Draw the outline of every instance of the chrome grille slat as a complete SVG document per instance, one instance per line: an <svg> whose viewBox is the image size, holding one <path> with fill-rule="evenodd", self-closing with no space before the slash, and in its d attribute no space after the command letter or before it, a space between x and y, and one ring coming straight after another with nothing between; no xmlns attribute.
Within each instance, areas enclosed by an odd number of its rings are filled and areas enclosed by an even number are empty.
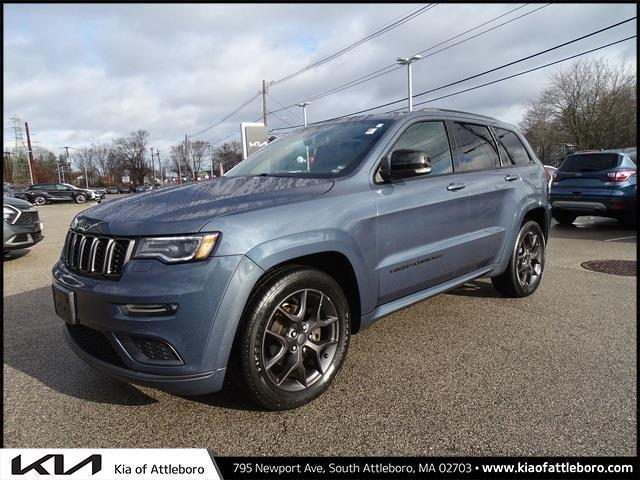
<svg viewBox="0 0 640 480"><path fill-rule="evenodd" d="M100 276L115 279L120 277L127 262L131 259L135 245L135 239L115 238L84 234L70 230L67 236L63 250L62 259L71 270L84 274L94 276Z"/></svg>

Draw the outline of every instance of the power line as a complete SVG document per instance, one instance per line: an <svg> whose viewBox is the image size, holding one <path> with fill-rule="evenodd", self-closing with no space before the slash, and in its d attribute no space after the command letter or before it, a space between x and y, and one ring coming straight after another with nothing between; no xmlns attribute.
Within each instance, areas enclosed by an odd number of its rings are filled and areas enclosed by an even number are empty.
<svg viewBox="0 0 640 480"><path fill-rule="evenodd" d="M629 40L637 36L633 35L614 42L609 43L580 53L569 56L559 60L536 67L483 84L436 98L417 103L416 106L431 102L463 93L490 85L532 72L544 68L576 58ZM378 109L397 103L405 101L406 98L380 105L363 110L332 118L321 121L315 122L312 125L323 123L329 121L336 120ZM395 109L386 113L402 111L404 109ZM273 130L284 130L289 128L282 127ZM292 128L298 128L304 125L297 125ZM438 89L433 89L433 91ZM476 78L477 76L472 77Z"/></svg>
<svg viewBox="0 0 640 480"><path fill-rule="evenodd" d="M623 39L598 47L552 62L514 74L496 80L472 87L456 92L420 102L414 105L421 105L470 91L487 86L513 78L560 63L609 47L629 40L634 38L638 35L633 35ZM395 112L400 111L397 109L390 112Z"/></svg>
<svg viewBox="0 0 640 480"><path fill-rule="evenodd" d="M438 5L439 4L428 4L425 6L421 7L414 11L391 23L386 25L358 40L346 46L339 50L320 59L293 73L276 80L269 82L273 86L282 83L302 73L324 64L334 59L383 34L398 27L424 13Z"/></svg>
<svg viewBox="0 0 640 480"><path fill-rule="evenodd" d="M370 73L350 81L324 92L308 98L311 101L317 100L369 81L397 70L403 67L394 63ZM451 41L508 15L530 4L524 4L506 12L445 40L418 53L421 54ZM439 50L428 55L424 58L434 55L449 48L453 47L501 27L535 12L550 5L546 4L504 22L489 29L485 30L454 44ZM276 113L282 110L275 110Z"/></svg>
<svg viewBox="0 0 640 480"><path fill-rule="evenodd" d="M220 120L206 128L196 133L188 136L191 138L202 134L218 126L226 121L236 114L238 113L262 94L258 93L245 102L239 107L232 112L227 115Z"/></svg>

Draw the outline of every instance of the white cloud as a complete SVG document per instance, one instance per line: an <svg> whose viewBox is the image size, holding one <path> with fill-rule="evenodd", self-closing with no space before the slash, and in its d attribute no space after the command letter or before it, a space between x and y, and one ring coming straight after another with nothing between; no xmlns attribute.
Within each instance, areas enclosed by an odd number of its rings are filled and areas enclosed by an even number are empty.
<svg viewBox="0 0 640 480"><path fill-rule="evenodd" d="M4 106L5 128L11 115L18 114L28 121L40 144L55 150L63 144L81 146L144 128L152 133L152 146L165 150L188 134L210 126L259 91L262 79L278 79L364 36L420 5L318 5L81 5L20 5L4 7ZM470 41L414 64L414 92L424 91L544 49L635 15L634 5L590 4L556 4ZM440 4L430 11L328 63L272 88L273 97L287 106L395 62L395 57L413 54L517 6ZM518 123L529 98L538 94L551 74L562 66L556 66L479 90L437 101L434 106L475 111ZM309 108L310 122L392 101L405 95L405 72L401 70L316 101ZM623 26L533 60L421 98L443 95L635 34L635 21ZM240 121L251 121L260 116L260 102L258 98L240 114L197 138L214 141L237 129ZM636 66L636 43L631 41L594 54ZM279 113L289 123L300 123L299 108ZM505 20L541 5L530 5L515 12ZM285 123L271 115L271 126L281 127ZM11 129L4 128L4 141L11 144ZM271 109L281 108L273 99L269 99Z"/></svg>

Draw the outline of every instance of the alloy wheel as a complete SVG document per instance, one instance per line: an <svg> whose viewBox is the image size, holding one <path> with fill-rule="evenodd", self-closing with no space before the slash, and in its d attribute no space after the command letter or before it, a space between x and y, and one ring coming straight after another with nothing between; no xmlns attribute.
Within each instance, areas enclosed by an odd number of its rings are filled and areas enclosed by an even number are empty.
<svg viewBox="0 0 640 480"><path fill-rule="evenodd" d="M529 288L537 283L540 279L543 271L544 251L544 246L543 241L537 233L528 230L522 237L517 249L517 261L516 270L518 280L521 286Z"/></svg>
<svg viewBox="0 0 640 480"><path fill-rule="evenodd" d="M291 392L303 390L314 384L331 369L340 335L338 312L329 296L319 290L311 289L304 289L291 294L275 308L271 314L263 335L261 352L264 368L268 378L279 389Z"/></svg>

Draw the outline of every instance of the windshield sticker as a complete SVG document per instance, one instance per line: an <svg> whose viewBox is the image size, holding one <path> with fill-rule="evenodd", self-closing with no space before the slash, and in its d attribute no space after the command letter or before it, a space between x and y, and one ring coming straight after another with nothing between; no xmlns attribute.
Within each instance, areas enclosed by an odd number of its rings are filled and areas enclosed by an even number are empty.
<svg viewBox="0 0 640 480"><path fill-rule="evenodd" d="M377 128L372 128L368 129L365 133L367 135L368 135L372 134L376 132Z"/></svg>

